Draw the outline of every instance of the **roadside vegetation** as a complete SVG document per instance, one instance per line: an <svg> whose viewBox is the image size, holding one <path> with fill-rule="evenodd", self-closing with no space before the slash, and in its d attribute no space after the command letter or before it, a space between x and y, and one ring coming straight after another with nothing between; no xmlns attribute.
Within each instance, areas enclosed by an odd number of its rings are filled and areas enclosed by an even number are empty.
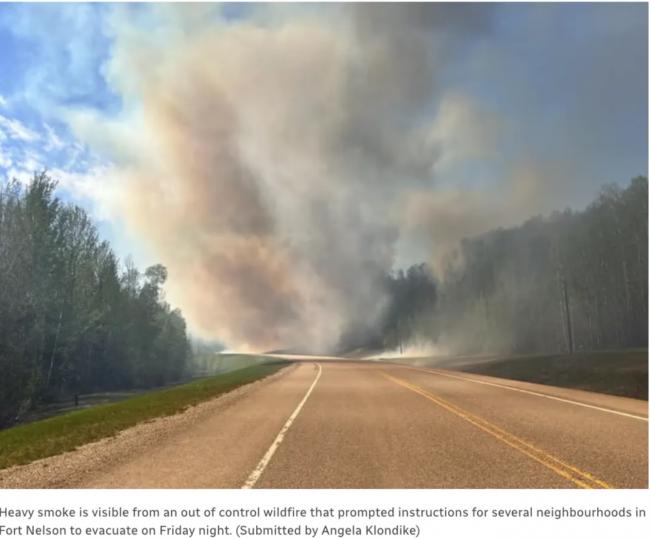
<svg viewBox="0 0 650 539"><path fill-rule="evenodd" d="M151 266L142 273L128 260L122 265L107 242L99 239L96 227L83 209L64 202L55 196L56 183L43 172L25 186L15 181L0 185L0 428L16 424L31 410L40 405L85 393L148 388L165 385L186 378L191 354L183 315L165 302L162 287L167 277L167 270L161 265Z"/></svg>
<svg viewBox="0 0 650 539"><path fill-rule="evenodd" d="M289 364L289 362L275 360L253 366L166 389L151 392L119 402L98 406L11 428L0 431L0 469L29 462L73 450L79 446L111 436L140 422L178 413L201 402L211 399L238 387L269 376Z"/></svg>
<svg viewBox="0 0 650 539"><path fill-rule="evenodd" d="M257 356L245 354L229 353L199 352L195 350L192 360L193 372L198 376L208 376L225 373L266 362L272 360L267 356Z"/></svg>
<svg viewBox="0 0 650 539"><path fill-rule="evenodd" d="M629 349L616 351L584 352L567 355L558 355L523 357L508 357L475 364L467 364L456 369L461 371L548 385L578 389L634 398L648 400L648 349ZM448 368L454 368L451 362Z"/></svg>
<svg viewBox="0 0 650 539"><path fill-rule="evenodd" d="M648 349L622 349L590 352L577 352L573 354L481 356L451 357L414 357L400 356L384 358L390 362L424 367L439 368L553 386L571 388L639 399L648 400Z"/></svg>
<svg viewBox="0 0 650 539"><path fill-rule="evenodd" d="M603 188L597 198L582 211L565 210L533 218L519 226L498 229L464 240L435 273L427 264L416 265L386 277L387 308L383 321L374 332L348 332L341 344L341 350L391 350L398 353L408 345L435 348L448 355L495 355L568 354L628 348L648 348L648 180L640 176L631 180L627 186L610 185Z"/></svg>

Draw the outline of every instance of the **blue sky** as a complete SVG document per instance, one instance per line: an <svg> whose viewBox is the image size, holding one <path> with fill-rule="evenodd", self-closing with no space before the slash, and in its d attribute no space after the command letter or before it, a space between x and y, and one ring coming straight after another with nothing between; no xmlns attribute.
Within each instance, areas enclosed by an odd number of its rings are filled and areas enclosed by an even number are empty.
<svg viewBox="0 0 650 539"><path fill-rule="evenodd" d="M61 108L79 106L106 107L112 97L101 75L102 54L108 54L109 41L94 37L100 21L93 14L100 11L94 6L24 5L3 4L0 9L0 94L2 98L0 109L3 119L4 142L2 149L6 171L22 172L31 169L24 163L35 161L47 168L61 168L72 171L84 170L88 165L89 156L80 143L71 137L59 113Z"/></svg>
<svg viewBox="0 0 650 539"><path fill-rule="evenodd" d="M521 5L499 4L491 10L491 29L458 46L459 52L442 74L443 84L475 99L486 110L506 119L511 135L500 142L499 152L515 160L524 154L537 161L562 159L570 162L565 204L578 205L588 202L604 182L625 182L632 176L647 171L647 5L588 4ZM113 18L117 10L130 9L130 17L139 21L143 33L156 29L157 20L150 6L117 7L109 4L0 4L0 177L24 178L44 167L61 179L60 195L89 208L98 219L102 233L117 244L119 250L144 252L144 247L131 241L127 229L101 209L102 171L111 166L113 156L75 136L68 121L77 111L99 113L105 118L118 117L124 105L123 95L111 85L106 69L115 45ZM505 163L469 157L438 182L497 183ZM253 16L254 7L244 6L214 7L215 29Z"/></svg>

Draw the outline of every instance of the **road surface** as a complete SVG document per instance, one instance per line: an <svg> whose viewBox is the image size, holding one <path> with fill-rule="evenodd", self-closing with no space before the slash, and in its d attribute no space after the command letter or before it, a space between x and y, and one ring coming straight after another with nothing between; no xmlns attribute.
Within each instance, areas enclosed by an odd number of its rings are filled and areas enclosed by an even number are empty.
<svg viewBox="0 0 650 539"><path fill-rule="evenodd" d="M161 426L139 426L129 450L112 459L110 441L91 450L55 457L0 475L0 486L235 488L648 488L648 437L647 402L618 397L460 373L365 361L300 361L271 378L244 388L231 398L219 399L198 408L191 422L178 415ZM155 436L146 434L147 429L157 429Z"/></svg>

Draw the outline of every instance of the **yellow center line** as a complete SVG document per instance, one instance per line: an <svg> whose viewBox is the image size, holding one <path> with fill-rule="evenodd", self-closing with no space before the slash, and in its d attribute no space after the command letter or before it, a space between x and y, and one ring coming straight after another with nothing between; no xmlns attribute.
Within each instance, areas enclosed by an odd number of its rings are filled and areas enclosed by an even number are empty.
<svg viewBox="0 0 650 539"><path fill-rule="evenodd" d="M567 463L526 441L503 429L483 418L469 412L453 404L438 396L434 395L420 387L386 373L382 371L382 375L391 381L412 391L426 398L446 410L458 416L502 442L546 467L581 488L613 488L612 486L589 473Z"/></svg>

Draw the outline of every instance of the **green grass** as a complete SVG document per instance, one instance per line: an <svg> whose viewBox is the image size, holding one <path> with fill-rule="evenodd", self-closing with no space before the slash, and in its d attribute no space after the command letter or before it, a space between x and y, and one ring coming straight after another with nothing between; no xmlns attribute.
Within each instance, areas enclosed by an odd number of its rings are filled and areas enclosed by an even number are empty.
<svg viewBox="0 0 650 539"><path fill-rule="evenodd" d="M474 365L461 366L458 370L548 385L578 389L648 400L648 349L624 349L618 350L591 352L580 352L569 355L560 355L511 357L494 360Z"/></svg>
<svg viewBox="0 0 650 539"><path fill-rule="evenodd" d="M67 452L87 443L116 435L117 433L138 423L160 417L176 414L192 406L272 374L288 364L286 361L272 361L166 389L152 392L122 401L73 412L0 431L0 469Z"/></svg>
<svg viewBox="0 0 650 539"><path fill-rule="evenodd" d="M403 357L392 358L387 361L407 364L414 364L479 374L546 385L584 390L639 399L648 400L648 349L621 349L604 351L578 352L571 354L478 357L413 358Z"/></svg>

